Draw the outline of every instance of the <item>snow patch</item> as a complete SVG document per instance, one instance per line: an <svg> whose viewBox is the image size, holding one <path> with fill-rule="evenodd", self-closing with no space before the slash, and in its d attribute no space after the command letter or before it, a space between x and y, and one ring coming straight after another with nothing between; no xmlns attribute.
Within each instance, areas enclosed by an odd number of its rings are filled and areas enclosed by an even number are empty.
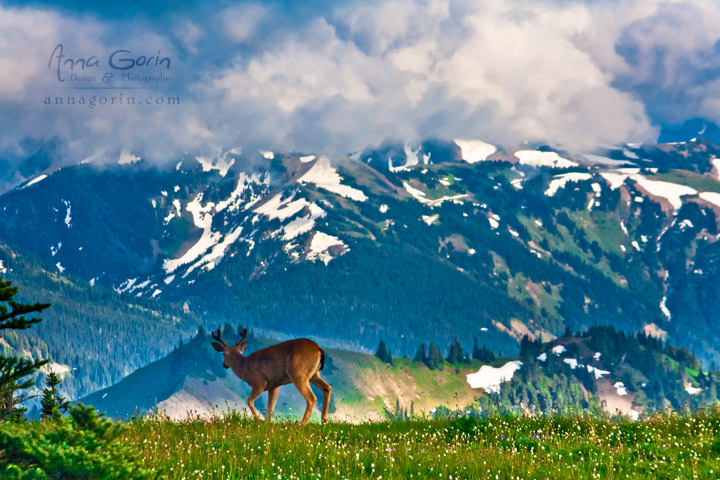
<svg viewBox="0 0 720 480"><path fill-rule="evenodd" d="M424 192L411 186L407 182L403 181L403 185L406 191L417 200L421 203L428 205L432 208L441 204L445 201L451 201L454 203L464 203L460 200L469 196L467 194L461 194L453 196L447 196L434 200L429 200Z"/></svg>
<svg viewBox="0 0 720 480"><path fill-rule="evenodd" d="M607 375L611 372L603 370L587 365L586 367L588 371L588 372L593 373L596 379L600 379L603 375Z"/></svg>
<svg viewBox="0 0 720 480"><path fill-rule="evenodd" d="M641 159L635 153L627 149L623 149L623 155L630 159L637 160Z"/></svg>
<svg viewBox="0 0 720 480"><path fill-rule="evenodd" d="M306 199L302 198L293 201L293 199L297 193L295 190L289 197L283 199L283 194L279 193L266 202L262 205L254 209L254 212L265 215L271 219L285 220L297 214L304 208L310 204Z"/></svg>
<svg viewBox="0 0 720 480"><path fill-rule="evenodd" d="M309 246L309 251L306 258L310 261L320 260L326 265L334 258L329 251L330 248L335 247L343 247L343 253L349 250L339 238L317 231L313 236Z"/></svg>
<svg viewBox="0 0 720 480"><path fill-rule="evenodd" d="M303 156L299 157L299 160L303 163L307 163L311 162L316 159L316 156L314 155L310 155L306 156Z"/></svg>
<svg viewBox="0 0 720 480"><path fill-rule="evenodd" d="M500 390L500 385L505 382L511 380L515 373L522 365L522 361L511 361L498 368L487 365L482 366L476 373L466 374L467 382L472 388L481 388L490 393L498 393Z"/></svg>
<svg viewBox="0 0 720 480"><path fill-rule="evenodd" d="M43 174L35 178L26 184L23 188L26 188L37 183L38 183L46 178L47 178L48 175L47 174Z"/></svg>
<svg viewBox="0 0 720 480"><path fill-rule="evenodd" d="M245 191L249 188L251 184L265 184L269 183L269 178L266 176L262 177L258 174L254 174L249 177L245 172L241 172L238 176L238 181L235 188L228 198L218 203L215 207L215 211L218 212L228 209L229 212L234 213L239 211L242 201L242 197ZM251 199L246 206L251 205L255 199Z"/></svg>
<svg viewBox="0 0 720 480"><path fill-rule="evenodd" d="M56 268L58 269L60 273L62 273L66 270L65 269L61 264L62 263L58 262L56 264Z"/></svg>
<svg viewBox="0 0 720 480"><path fill-rule="evenodd" d="M385 204L381 204L379 208L380 213L386 213L388 210L388 206Z"/></svg>
<svg viewBox="0 0 720 480"><path fill-rule="evenodd" d="M491 214L488 220L492 229L497 229L499 225L500 218L499 215L495 214Z"/></svg>
<svg viewBox="0 0 720 480"><path fill-rule="evenodd" d="M665 294L661 300L660 305L660 309L669 321L671 318L671 313L667 307L666 303L667 301L667 297Z"/></svg>
<svg viewBox="0 0 720 480"><path fill-rule="evenodd" d="M679 225L679 228L683 231L688 228L693 228L694 225L693 224L689 219L685 219L681 221Z"/></svg>
<svg viewBox="0 0 720 480"><path fill-rule="evenodd" d="M536 166L545 166L555 168L569 168L574 166L578 166L578 163L571 161L560 156L555 152L544 152L533 150L522 150L515 152L514 156L518 158L520 164Z"/></svg>
<svg viewBox="0 0 720 480"><path fill-rule="evenodd" d="M617 382L612 386L616 389L617 393L619 396L623 396L627 395L627 391L625 386L623 382Z"/></svg>
<svg viewBox="0 0 720 480"><path fill-rule="evenodd" d="M720 207L720 193L710 192L699 192L699 197L703 200L717 207ZM720 168L719 171L720 172Z"/></svg>
<svg viewBox="0 0 720 480"><path fill-rule="evenodd" d="M687 186L656 180L651 180L644 176L639 174L639 169L633 168L620 169L616 172L604 172L600 174L609 184L612 190L617 188L623 184L627 178L634 180L639 186L653 196L663 198L667 200L675 210L679 209L682 205L682 201L681 197L687 195L694 195L698 193L695 189ZM641 197L635 197L635 202L642 202L645 200Z"/></svg>
<svg viewBox="0 0 720 480"><path fill-rule="evenodd" d="M611 190L615 190L624 184L627 177L627 175L619 173L607 172L603 172L599 175L604 179L605 179L609 186L610 186Z"/></svg>
<svg viewBox="0 0 720 480"><path fill-rule="evenodd" d="M536 357L538 361L543 361L543 362L547 360L547 354L548 353L544 352L542 353Z"/></svg>
<svg viewBox="0 0 720 480"><path fill-rule="evenodd" d="M592 178L591 174L578 172L574 172L572 173L564 174L556 176L554 178L550 183L547 190L544 192L548 196L554 196L559 188L564 188L567 182L576 182L588 180Z"/></svg>
<svg viewBox="0 0 720 480"><path fill-rule="evenodd" d="M72 216L71 215L71 206L70 201L62 200L65 205L67 209L66 211L66 215L64 221L64 222L69 230L71 227Z"/></svg>
<svg viewBox="0 0 720 480"><path fill-rule="evenodd" d="M1 259L0 261L0 273L5 273L7 272L7 268L4 265L3 261Z"/></svg>
<svg viewBox="0 0 720 480"><path fill-rule="evenodd" d="M325 217L326 213L322 208L313 203L309 205L310 213L305 216L296 218L282 228L284 233L282 239L288 241L313 229L315 225L315 220L319 218Z"/></svg>
<svg viewBox="0 0 720 480"><path fill-rule="evenodd" d="M235 162L235 158L229 158L230 155L239 156L243 150L239 147L222 152L220 149L216 158L214 159L201 156L196 156L195 158L197 162L201 164L203 172L214 170L218 170L218 172L222 177L226 176L229 169Z"/></svg>
<svg viewBox="0 0 720 480"><path fill-rule="evenodd" d="M559 355L567 351L566 347L563 345L557 345L551 349L552 353L556 355Z"/></svg>
<svg viewBox="0 0 720 480"><path fill-rule="evenodd" d="M213 246L211 251L204 256L190 267L183 276L184 278L195 269L201 266L203 270L209 271L219 264L224 256L227 249L230 245L237 241L243 229L242 227L238 227L225 236L222 241ZM217 232L213 232L214 235Z"/></svg>
<svg viewBox="0 0 720 480"><path fill-rule="evenodd" d="M274 159L274 153L270 151L260 151L261 155L266 159L270 160Z"/></svg>
<svg viewBox="0 0 720 480"><path fill-rule="evenodd" d="M428 225L432 225L439 218L439 214L428 216L430 215L424 215L422 216L422 220Z"/></svg>
<svg viewBox="0 0 720 480"><path fill-rule="evenodd" d="M493 145L477 140L471 140L455 139L454 142L460 147L461 153L461 158L468 163L472 164L487 160L488 157L497 151L497 148Z"/></svg>
<svg viewBox="0 0 720 480"><path fill-rule="evenodd" d="M650 180L641 175L632 175L631 177L639 185L651 195L663 198L667 200L675 210L681 208L682 204L681 197L687 195L694 195L698 193L694 188L662 181Z"/></svg>
<svg viewBox="0 0 720 480"><path fill-rule="evenodd" d="M578 360L574 358L565 358L567 359L563 359L563 362L569 365L571 369L575 370L578 366Z"/></svg>
<svg viewBox="0 0 720 480"><path fill-rule="evenodd" d="M297 182L303 184L312 183L331 192L335 193L353 200L362 202L369 198L360 190L341 183L342 178L337 172L335 168L331 166L329 159L323 155Z"/></svg>
<svg viewBox="0 0 720 480"><path fill-rule="evenodd" d="M140 157L132 154L126 149L122 149L118 162L119 165L127 165L134 164L140 161L141 159Z"/></svg>
<svg viewBox="0 0 720 480"><path fill-rule="evenodd" d="M418 165L420 162L418 156L420 149L419 145L417 149L413 149L409 144L405 144L404 148L404 152L406 155L406 160L405 167L408 167Z"/></svg>
<svg viewBox="0 0 720 480"><path fill-rule="evenodd" d="M212 232L211 228L213 216L211 212L215 204L211 202L204 206L201 204L203 193L201 192L196 196L194 200L188 203L186 207L187 211L191 212L195 226L203 230L203 232L200 239L178 259L165 259L163 263L163 269L169 274L175 271L179 266L191 263L220 240L221 234L217 232Z"/></svg>

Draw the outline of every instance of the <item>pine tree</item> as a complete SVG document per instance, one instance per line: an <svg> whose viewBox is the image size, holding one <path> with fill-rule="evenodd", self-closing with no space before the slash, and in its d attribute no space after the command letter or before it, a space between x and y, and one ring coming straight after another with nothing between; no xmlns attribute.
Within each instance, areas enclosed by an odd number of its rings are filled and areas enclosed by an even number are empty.
<svg viewBox="0 0 720 480"><path fill-rule="evenodd" d="M458 337L456 336L453 343L451 343L447 359L447 363L453 364L462 363L465 357L462 345Z"/></svg>
<svg viewBox="0 0 720 480"><path fill-rule="evenodd" d="M391 352L387 348L385 342L381 339L375 353L375 356L385 363L391 364L392 366L393 362Z"/></svg>
<svg viewBox="0 0 720 480"><path fill-rule="evenodd" d="M66 399L59 394L57 388L61 381L58 375L54 371L50 370L47 379L47 385L43 392L43 397L41 401L41 414L43 418L51 417L56 414L63 413L67 411L69 403Z"/></svg>
<svg viewBox="0 0 720 480"><path fill-rule="evenodd" d="M414 362L415 361L427 364L428 357L427 356L425 343L421 343L418 349L414 358Z"/></svg>
<svg viewBox="0 0 720 480"><path fill-rule="evenodd" d="M478 344L477 338L475 337L474 336L474 341L472 354L472 358L475 359L480 360L481 353Z"/></svg>
<svg viewBox="0 0 720 480"><path fill-rule="evenodd" d="M34 380L26 378L48 362L48 360L35 359L31 360L18 357L7 357L0 354L0 419L21 419L26 410L18 405L28 397L23 394L16 395L19 391L27 389L34 385ZM18 287L13 287L11 281L4 281L0 276L0 331L7 329L16 330L24 330L42 321L41 318L27 318L26 315L40 312L48 308L51 304L24 304L14 301L13 297L18 293Z"/></svg>
<svg viewBox="0 0 720 480"><path fill-rule="evenodd" d="M426 364L431 369L437 369L441 367L444 362L444 359L440 350L431 342L429 347L428 358Z"/></svg>

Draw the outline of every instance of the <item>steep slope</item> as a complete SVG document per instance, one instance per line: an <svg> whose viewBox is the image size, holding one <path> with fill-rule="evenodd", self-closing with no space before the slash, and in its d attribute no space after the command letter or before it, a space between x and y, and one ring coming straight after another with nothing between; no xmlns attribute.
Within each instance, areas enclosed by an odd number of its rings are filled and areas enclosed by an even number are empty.
<svg viewBox="0 0 720 480"><path fill-rule="evenodd" d="M18 299L27 303L39 302L53 304L40 315L44 321L23 332L6 332L0 340L3 350L16 354L52 359L51 368L63 377L63 389L72 399L116 382L139 367L159 358L171 350L180 336L186 336L196 328L198 319L171 306L153 300L122 295L101 286L93 287L75 277L57 272L53 266L27 253L0 242L0 276L11 281L19 288ZM37 384L43 385L42 377Z"/></svg>

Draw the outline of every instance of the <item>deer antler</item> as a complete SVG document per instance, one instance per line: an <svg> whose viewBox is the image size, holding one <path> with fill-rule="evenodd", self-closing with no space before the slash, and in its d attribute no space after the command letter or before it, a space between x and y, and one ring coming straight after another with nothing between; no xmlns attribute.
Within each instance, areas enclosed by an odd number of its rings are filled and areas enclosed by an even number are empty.
<svg viewBox="0 0 720 480"><path fill-rule="evenodd" d="M225 347L229 346L228 345L225 341L221 339L221 330L219 327L216 332L211 332L211 334L212 338Z"/></svg>
<svg viewBox="0 0 720 480"><path fill-rule="evenodd" d="M247 336L248 330L247 328L244 328L242 333L241 338L236 344L236 345L240 345L245 340Z"/></svg>

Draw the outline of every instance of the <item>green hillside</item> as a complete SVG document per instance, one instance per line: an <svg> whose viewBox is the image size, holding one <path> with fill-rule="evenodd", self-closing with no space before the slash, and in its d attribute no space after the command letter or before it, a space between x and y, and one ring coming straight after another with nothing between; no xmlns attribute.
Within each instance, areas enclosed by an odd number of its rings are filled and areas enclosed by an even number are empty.
<svg viewBox="0 0 720 480"><path fill-rule="evenodd" d="M407 418L413 414L440 417L455 413L477 415L499 408L508 411L579 413L604 410L610 414L621 413L636 418L668 407L679 409L689 406L697 409L717 402L720 370L703 371L697 358L686 350L665 344L644 334L627 335L608 327L596 327L575 336L564 336L548 343L522 339L520 357L479 360L462 353L462 345L452 346L461 353L453 360L434 357L438 351L433 344L428 359L394 358L391 365L370 354L327 348L327 363L322 375L333 387L330 415L331 419L356 423L387 418ZM207 416L223 411L245 409L249 388L229 370L222 368L221 356L211 348L209 336L201 329L196 336L161 359L135 371L115 385L81 399L114 417L124 418L158 409L176 420L195 415ZM281 388L276 410L281 415L296 416L304 410L304 401L292 384ZM274 342L250 335L250 350L262 348ZM468 375L487 380L485 384L472 389ZM229 339L237 338L232 327L226 325L222 337ZM499 373L515 362L522 362L515 372ZM262 410L267 399L264 394L255 404Z"/></svg>
<svg viewBox="0 0 720 480"><path fill-rule="evenodd" d="M406 359L396 359L394 366L383 363L373 355L343 350L326 348L327 360L322 375L333 387L330 412L333 419L356 422L386 418L385 410L393 411L398 403L405 408L427 413L439 406L452 409L461 408L473 402L477 393L464 380L464 375L476 371L480 364L447 366L441 370L430 370L426 365ZM222 368L222 358L210 346L210 338L202 332L163 358L138 370L111 387L96 392L80 400L114 416L126 418L138 412L145 412L158 408L175 418L181 418L190 413L205 414L230 408L245 409L249 388L229 370ZM291 415L303 412L305 401L291 384L281 388L276 408L278 414ZM250 337L250 349L254 350L272 344L269 340ZM222 337L230 339L236 336L227 327ZM259 407L265 407L266 394L255 403ZM321 400L322 394L318 391L317 395Z"/></svg>
<svg viewBox="0 0 720 480"><path fill-rule="evenodd" d="M0 243L0 258L4 271L1 275L19 288L18 298L22 301L52 303L51 307L43 312L44 321L26 332L18 333L10 331L0 341L4 350L53 360L51 367L64 378L63 389L73 399L116 382L136 369L167 354L177 342L179 337L195 331L198 321L193 315L187 314L180 309L148 299L122 295L99 285L93 286L83 280L59 273L54 267L25 252Z"/></svg>

